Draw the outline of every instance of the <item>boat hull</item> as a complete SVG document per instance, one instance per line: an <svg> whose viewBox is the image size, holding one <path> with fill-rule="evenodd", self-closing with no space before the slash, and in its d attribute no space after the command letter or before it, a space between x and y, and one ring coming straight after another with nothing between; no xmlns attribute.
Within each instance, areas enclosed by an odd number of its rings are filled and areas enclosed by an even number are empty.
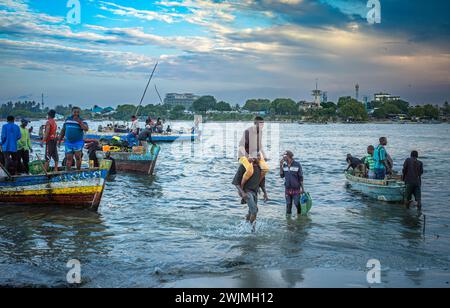
<svg viewBox="0 0 450 308"><path fill-rule="evenodd" d="M157 144L153 146L150 146L144 154L131 153L119 152L111 152L111 156L115 161L116 165L116 169L118 172L129 173L133 173L146 175L150 176L154 174L155 169L160 150L160 148ZM97 157L101 160L103 160L105 156L105 152L97 152Z"/></svg>
<svg viewBox="0 0 450 308"><path fill-rule="evenodd" d="M0 179L0 205L13 205L22 206L26 205L41 206L53 206L81 208L91 209L96 211L99 207L105 186L105 182L108 172L107 170L85 170L83 171L76 171L57 173L46 175L25 176L15 177L11 179L6 178Z"/></svg>
<svg viewBox="0 0 450 308"><path fill-rule="evenodd" d="M356 191L370 198L375 199L380 201L396 203L403 202L405 195L405 186L404 182L400 181L393 181L373 180L362 178L356 177L352 175L347 173L346 175L347 183L347 187L354 191Z"/></svg>
<svg viewBox="0 0 450 308"><path fill-rule="evenodd" d="M165 135L153 134L152 137L153 141L157 143L162 143L185 142L191 142L199 140L200 136L197 134L181 134ZM111 137L118 136L123 138L128 134L118 133L100 133L96 134L85 134L85 142L96 140L94 141L99 141L100 139L104 139L109 140L113 138ZM31 138L34 143L39 145L42 141L40 137L36 135L32 135Z"/></svg>

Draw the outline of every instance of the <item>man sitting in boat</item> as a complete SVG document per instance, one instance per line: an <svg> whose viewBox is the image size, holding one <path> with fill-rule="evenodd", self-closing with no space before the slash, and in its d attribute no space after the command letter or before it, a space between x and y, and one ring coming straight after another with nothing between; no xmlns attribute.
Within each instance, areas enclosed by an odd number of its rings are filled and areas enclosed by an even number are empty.
<svg viewBox="0 0 450 308"><path fill-rule="evenodd" d="M411 157L405 160L403 168L403 172L402 179L406 185L406 190L405 205L408 210L412 201L412 197L413 195L417 204L417 209L420 211L422 207L421 200L421 185L422 183L421 178L424 172L423 168L423 164L418 158L419 156L417 151L412 151Z"/></svg>
<svg viewBox="0 0 450 308"><path fill-rule="evenodd" d="M346 161L348 164L348 168L344 171L347 172L350 170L351 167L353 170L353 175L361 177L364 176L365 172L365 167L363 163L360 159L357 158L352 156L351 154L347 154Z"/></svg>
<svg viewBox="0 0 450 308"><path fill-rule="evenodd" d="M78 107L72 107L72 115L67 118L62 129L60 139L60 143L65 138L66 167L67 170L71 170L73 163L74 156L76 160L76 166L77 170L81 170L82 157L82 153L84 146L84 133L89 130L88 124L80 117L81 109Z"/></svg>
<svg viewBox="0 0 450 308"><path fill-rule="evenodd" d="M161 118L158 118L156 123L155 130L156 133L161 134L163 133L163 124Z"/></svg>

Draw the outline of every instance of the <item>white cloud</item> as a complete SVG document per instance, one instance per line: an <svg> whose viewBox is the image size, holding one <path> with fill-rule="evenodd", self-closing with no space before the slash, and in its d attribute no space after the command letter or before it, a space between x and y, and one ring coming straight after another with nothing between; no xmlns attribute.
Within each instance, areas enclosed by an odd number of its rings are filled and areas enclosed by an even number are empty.
<svg viewBox="0 0 450 308"><path fill-rule="evenodd" d="M115 15L122 16L128 16L150 21L156 20L161 21L168 23L173 23L180 15L172 13L167 13L145 10L140 10L130 7L123 6L110 2L100 1L100 9L111 13Z"/></svg>

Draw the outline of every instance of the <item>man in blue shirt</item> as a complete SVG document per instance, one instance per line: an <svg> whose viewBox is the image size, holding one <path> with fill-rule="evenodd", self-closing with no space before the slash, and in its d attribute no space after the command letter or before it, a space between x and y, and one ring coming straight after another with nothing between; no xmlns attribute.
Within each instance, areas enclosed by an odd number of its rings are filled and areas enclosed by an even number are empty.
<svg viewBox="0 0 450 308"><path fill-rule="evenodd" d="M286 207L286 211L287 215L292 215L292 203L294 203L297 209L297 213L301 215L300 197L304 191L303 180L304 180L303 176L302 167L300 163L294 160L294 154L290 151L286 151L280 163L280 176L285 179L285 187Z"/></svg>
<svg viewBox="0 0 450 308"><path fill-rule="evenodd" d="M84 146L84 132L87 132L89 129L88 125L80 116L81 109L78 107L74 107L72 110L72 115L67 118L64 124L60 137L60 142L64 139L65 143L66 163L66 169L70 171L73 164L74 155L76 160L76 166L78 170L81 170L82 155L82 151Z"/></svg>
<svg viewBox="0 0 450 308"><path fill-rule="evenodd" d="M375 178L378 180L384 180L388 171L389 171L389 167L387 159L387 153L385 147L386 146L388 142L386 137L381 137L379 140L380 143L374 152L373 158L375 162L374 169L375 174Z"/></svg>
<svg viewBox="0 0 450 308"><path fill-rule="evenodd" d="M17 168L17 143L22 137L19 126L14 123L15 119L13 116L7 116L7 124L3 124L1 135L1 144L6 166L5 166L11 175L15 175Z"/></svg>

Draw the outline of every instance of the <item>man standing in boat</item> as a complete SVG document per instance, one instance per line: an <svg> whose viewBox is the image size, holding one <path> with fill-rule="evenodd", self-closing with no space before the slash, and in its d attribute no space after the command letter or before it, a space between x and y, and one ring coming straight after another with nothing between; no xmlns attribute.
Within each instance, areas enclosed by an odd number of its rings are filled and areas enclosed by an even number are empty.
<svg viewBox="0 0 450 308"><path fill-rule="evenodd" d="M292 151L286 151L280 163L280 177L285 180L286 213L288 215L292 215L292 204L293 202L297 210L297 214L301 215L300 198L304 190L303 181L304 179L301 164L294 160L294 155Z"/></svg>
<svg viewBox="0 0 450 308"><path fill-rule="evenodd" d="M44 129L42 142L41 147L43 146L43 143L45 143L45 160L46 160L44 168L48 170L50 163L51 159L54 159L55 169L57 171L59 159L57 145L57 124L55 120L56 114L56 110L50 110L48 113L48 119Z"/></svg>
<svg viewBox="0 0 450 308"><path fill-rule="evenodd" d="M140 130L139 126L139 122L136 116L134 114L131 118L131 123L130 132L136 136L136 138L139 134Z"/></svg>
<svg viewBox="0 0 450 308"><path fill-rule="evenodd" d="M375 149L373 157L375 162L374 169L375 175L375 179L379 180L383 180L385 179L387 174L390 170L388 163L388 155L385 148L388 142L386 137L381 137L379 140L379 144L377 148Z"/></svg>
<svg viewBox="0 0 450 308"><path fill-rule="evenodd" d="M20 129L21 135L21 139L19 140L17 145L18 149L17 155L19 172L23 172L27 174L29 173L30 152L33 153L31 142L29 129L27 127L29 120L25 119L22 119Z"/></svg>
<svg viewBox="0 0 450 308"><path fill-rule="evenodd" d="M12 116L7 116L7 123L3 125L1 135L1 144L6 166L5 167L11 175L15 175L17 168L17 143L22 138L19 126L15 124L15 118Z"/></svg>
<svg viewBox="0 0 450 308"><path fill-rule="evenodd" d="M376 148L372 145L369 145L367 149L367 154L369 154L362 159L364 160L362 160L365 166L366 174L365 176L370 179L375 179L375 161L373 157L375 149Z"/></svg>
<svg viewBox="0 0 450 308"><path fill-rule="evenodd" d="M417 203L417 209L420 211L422 207L421 196L421 185L422 183L421 178L424 172L423 168L423 164L418 158L419 156L417 151L412 151L410 158L406 159L403 166L403 171L402 180L405 182L406 186L405 207L409 209L412 201L412 195Z"/></svg>
<svg viewBox="0 0 450 308"><path fill-rule="evenodd" d="M84 147L84 132L87 132L89 129L88 124L80 117L81 109L78 107L73 107L72 111L72 115L67 118L62 129L60 137L60 142L64 139L65 143L66 163L66 169L71 170L73 163L74 156L76 160L76 168L81 171L82 155L82 151Z"/></svg>

